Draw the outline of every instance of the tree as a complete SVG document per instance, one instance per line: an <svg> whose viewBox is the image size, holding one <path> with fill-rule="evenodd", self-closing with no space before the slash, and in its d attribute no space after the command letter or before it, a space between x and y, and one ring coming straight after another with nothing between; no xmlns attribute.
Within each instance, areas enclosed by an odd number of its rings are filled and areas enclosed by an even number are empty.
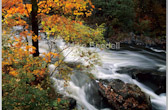
<svg viewBox="0 0 168 110"><path fill-rule="evenodd" d="M37 1L35 0L31 0L32 7L31 16L31 21L32 25L31 23L32 27L32 30L34 34L34 36L38 36L38 17L37 19L38 14L38 10ZM38 40L34 41L35 40L32 40L32 44L36 49L36 53L33 54L34 57L39 56L39 49L38 44Z"/></svg>
<svg viewBox="0 0 168 110"><path fill-rule="evenodd" d="M95 5L95 8L91 17L92 17L92 16L101 20L103 20L98 22L109 22L106 24L112 24L114 28L119 28L123 30L123 31L126 30L130 30L132 27L135 14L134 11L134 2L131 0L93 0L93 4Z"/></svg>
<svg viewBox="0 0 168 110"><path fill-rule="evenodd" d="M145 28L147 29L143 29L144 27L141 28L142 31L148 30L145 33L149 32L148 36L154 37L165 36L166 34L166 1L164 0L144 0L146 1L138 0L134 0L135 6L136 16L135 25L135 29L141 24L143 24L143 22L147 22L148 20L148 27ZM145 34L142 32L138 30L140 29L137 29L138 33Z"/></svg>
<svg viewBox="0 0 168 110"><path fill-rule="evenodd" d="M77 0L79 1L73 0L47 0L36 2L36 0L31 0L31 4L23 4L23 0L9 0L7 1L3 0L2 3L2 12L3 18L2 22L3 26L3 36L16 36L15 31L13 34L13 27L16 26L22 26L23 28L19 33L19 38L15 37L16 41L13 41L11 37L7 41L12 47L16 45L16 49L14 48L15 52L16 52L18 48L26 48L25 45L21 45L23 40L23 38L27 38L28 36L32 36L33 43L33 47L29 50L34 49L32 53L31 50L29 54L34 54L32 55L37 56L39 55L38 50L38 39L40 39L40 36L36 36L38 35L38 25L39 25L42 30L39 31L47 33L48 40L50 36L55 36L53 37L58 38L58 36L60 36L67 42L71 42L83 44L89 44L89 42L93 42L94 41L98 43L102 43L105 42L103 38L103 34L102 34L104 30L102 25L98 26L95 30L87 26L83 25L82 21L78 20L78 16L81 16L85 14L85 16L90 16L91 12L94 7L90 1L91 0ZM51 62L51 58L56 55L61 54L58 52L54 54L54 53L50 51L49 53L45 53L46 62L49 63ZM6 63L2 66L11 66L14 59L11 56L11 59L6 58ZM28 24L31 19L32 23ZM22 56L15 56L20 58ZM38 8L38 12L37 14L37 10ZM59 61L57 62L61 62L63 61ZM5 57L4 60L5 62ZM38 20L38 24L37 23Z"/></svg>
<svg viewBox="0 0 168 110"><path fill-rule="evenodd" d="M33 46L36 47L36 53L33 54L33 56L39 56L38 43L38 26L41 20L43 20L40 18L49 18L51 15L52 19L52 20L48 22L51 22L57 19L57 17L66 16L68 16L72 14L76 16L84 15L85 14L87 16L91 15L91 10L90 10L86 7L90 6L88 5L93 6L90 0L45 0L41 1L31 0L31 4L23 4L23 1L21 0L2 0L2 6L3 20L5 24L12 27L13 26L20 25L26 27L27 30L29 25L25 22L25 18L31 18L32 34L34 40L33 41ZM60 21L56 20L59 22L52 22L56 24L60 22ZM64 17L66 23L66 18L68 21L67 17ZM62 28L64 27L60 27L60 29ZM84 10L84 14L83 12Z"/></svg>
<svg viewBox="0 0 168 110"><path fill-rule="evenodd" d="M48 66L52 63L53 59L56 59L54 63L55 69L60 73L53 77L61 78L67 81L72 70L72 69L64 60L66 56L61 55L63 50L60 50L57 47L57 51L51 51L54 49L50 48L48 53L43 53L43 56L38 56L38 40L41 38L38 35L38 25L42 32L47 33L47 39L54 36L56 39L59 36L64 39L65 42L71 42L83 44L87 44L92 41L100 42L104 42L103 35L104 30L102 24L95 29L89 27L83 24L83 20L82 22L77 16L91 16L91 9L93 6L89 0L46 0L38 2L35 0L31 0L32 4L23 4L23 0L2 0L2 29L2 74L3 102L2 100L3 109L42 109L46 110L51 109L55 110L62 109L68 109L66 101L62 101L57 95L59 94L57 92L55 97L54 93L51 93L51 83L49 77L53 72L49 74ZM87 61L88 61L88 65L80 66L82 65L76 65L81 71L85 68L89 69L94 66L94 64L98 62L98 58L96 54L89 51L85 52L78 50L78 54L80 54L80 57ZM32 36L33 46L28 45L25 39L30 36ZM22 28L17 31L13 28L16 26L21 26ZM33 57L32 54L36 56L38 57ZM64 108L63 103L65 106Z"/></svg>
<svg viewBox="0 0 168 110"><path fill-rule="evenodd" d="M133 0L92 0L92 2L95 7L93 10L92 15L88 17L90 19L85 19L86 23L87 21L89 25L90 24L94 25L96 21L97 24L105 23L106 25L106 30L104 34L105 38L110 39L112 38L112 39L117 40L113 38L111 37L119 36L121 36L117 34L123 33L127 33L132 31L134 22L135 14L134 8L134 4Z"/></svg>

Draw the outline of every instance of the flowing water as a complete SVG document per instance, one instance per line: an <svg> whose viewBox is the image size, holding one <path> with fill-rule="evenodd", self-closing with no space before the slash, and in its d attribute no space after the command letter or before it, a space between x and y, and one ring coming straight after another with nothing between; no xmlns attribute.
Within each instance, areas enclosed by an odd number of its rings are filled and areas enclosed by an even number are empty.
<svg viewBox="0 0 168 110"><path fill-rule="evenodd" d="M132 68L130 67L146 70L152 70L160 72L165 73L166 69L166 62L165 51L159 51L155 52L153 48L152 50L147 49L143 49L134 47L130 47L118 50L101 50L97 48L92 47L90 48L81 47L80 48L84 50L91 49L89 50L96 51L101 56L101 60L102 66L95 65L96 69L92 70L92 74L98 79L119 79L127 83L130 83L138 85L141 89L144 92L150 96L152 104L153 110L166 110L166 94L164 93L157 95L151 88L129 76L127 73L121 74L118 72L121 68L125 67ZM97 89L91 81L88 76L77 71L74 75L71 76L72 81L69 81L69 85L66 87L64 87L64 80L58 79L56 79L53 75L51 78L54 82L54 86L57 91L66 96L68 96L74 98L77 102L77 106L78 110L111 110L106 106L105 106L103 102L99 102L102 100L97 92ZM64 50L63 53L66 57L67 53L68 55L65 59L66 62L73 62L77 61L86 64L86 62L76 55L76 51L79 47L73 46L72 46L67 49ZM47 41L43 39L39 42L40 52L40 53L47 52L48 48ZM61 49L63 49L67 47L68 46L64 43L62 39L55 41L57 46ZM49 67L50 71L53 71L55 66L51 64ZM55 74L57 73L56 71Z"/></svg>

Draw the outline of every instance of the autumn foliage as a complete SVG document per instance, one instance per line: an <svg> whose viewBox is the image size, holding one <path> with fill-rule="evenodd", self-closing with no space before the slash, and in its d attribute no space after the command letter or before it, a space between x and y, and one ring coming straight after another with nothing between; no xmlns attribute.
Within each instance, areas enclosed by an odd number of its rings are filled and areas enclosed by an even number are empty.
<svg viewBox="0 0 168 110"><path fill-rule="evenodd" d="M7 46L3 46L3 63L2 61L3 67L3 71L15 76L20 72L20 66L18 69L18 65L21 65L22 69L26 72L30 72L35 75L40 76L38 75L43 76L43 75L46 71L45 66L43 68L42 63L39 59L41 58L35 59L30 57L31 54L35 53L36 48L27 44L22 40L29 36L33 35L32 38L35 42L37 40L41 37L39 36L34 36L32 31L30 30L29 19L27 19L31 17L31 10L32 5L30 4L23 4L23 0L2 0L2 14L3 30L4 34L8 33L5 31L11 31L10 29L14 26L23 26L24 29L19 33L20 38L14 37L13 41L9 36L7 40L5 37L5 43L3 43ZM68 31L64 31L67 30L71 31L75 31L73 25L74 23L78 23L82 26L82 22L74 20L70 20L69 18L65 17L69 14L73 14L75 16L83 15L90 16L92 11L94 7L91 2L90 0L84 0L86 1L80 0L46 0L38 2L38 15L37 17L39 21L39 23L41 22L43 27L42 28L42 32L49 32L48 36L53 35L51 34L58 35L59 32L62 35L68 35ZM42 59L46 62L46 63L51 62L51 55L55 57L59 55L58 54L50 52L51 53L45 53L45 58ZM38 67L42 67L38 72L38 68L30 69L34 64ZM66 36L65 39L70 39ZM72 37L76 37L78 36L74 36ZM77 32L76 35L78 34Z"/></svg>
<svg viewBox="0 0 168 110"><path fill-rule="evenodd" d="M51 86L51 82L49 78L49 74L48 65L51 64L53 58L60 59L55 62L56 69L60 70L59 71L59 75L64 76L65 81L68 76L69 72L73 70L65 64L63 56L60 52L56 51L57 52L50 51L47 53L41 53L41 56L33 57L33 55L37 49L33 46L29 44L27 39L31 36L33 41L41 40L41 37L34 34L31 28L31 24L32 4L23 4L23 0L2 0L2 62L2 77L3 99L2 103L3 105L3 109L33 109L37 110L46 109L46 110L53 109L63 109L68 108L67 101L64 101L60 98L58 93L54 93ZM81 16L87 17L90 16L94 8L90 0L39 0L38 3L38 13L36 17L38 20L38 24L40 31L47 34L47 40L52 36L56 37L60 36L67 42L85 43L89 43L90 41L105 42L103 38L103 34L104 30L102 25L94 29L84 25L82 20L78 18ZM18 31L15 31L14 27L18 26L22 28Z"/></svg>

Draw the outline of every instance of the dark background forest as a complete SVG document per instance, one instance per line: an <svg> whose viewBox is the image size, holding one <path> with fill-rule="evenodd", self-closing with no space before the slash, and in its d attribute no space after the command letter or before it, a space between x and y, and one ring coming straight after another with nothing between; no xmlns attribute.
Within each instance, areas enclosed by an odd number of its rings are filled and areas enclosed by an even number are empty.
<svg viewBox="0 0 168 110"><path fill-rule="evenodd" d="M95 8L91 16L87 18L84 18L88 25L93 25L94 28L95 23L100 24L104 23L105 25L106 30L104 34L105 37L107 41L112 42L120 41L121 43L134 44L149 46L160 46L160 48L165 49L166 35L166 1L164 0L92 0L92 2L95 6Z"/></svg>

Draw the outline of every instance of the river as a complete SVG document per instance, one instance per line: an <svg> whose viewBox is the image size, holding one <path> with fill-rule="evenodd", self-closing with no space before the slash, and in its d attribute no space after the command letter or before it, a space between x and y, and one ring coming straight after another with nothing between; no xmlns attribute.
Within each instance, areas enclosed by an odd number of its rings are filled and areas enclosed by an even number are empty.
<svg viewBox="0 0 168 110"><path fill-rule="evenodd" d="M118 72L124 68L134 68L144 70L149 70L156 71L161 74L166 74L166 52L163 50L158 50L151 48L152 49L139 48L132 46L130 46L124 47L119 50L101 50L97 48L91 47L90 48L82 47L71 46L63 51L63 55L68 55L65 59L66 62L72 62L77 61L82 63L85 64L84 60L80 59L80 57L76 55L76 50L79 48L85 50L90 50L96 52L101 56L101 60L102 66L95 65L96 69L92 70L92 74L94 75L96 79L119 79L127 83L130 83L135 84L140 87L142 91L149 95L151 99L152 105L153 110L166 110L166 94L165 92L158 94L155 93L151 86L146 85L143 81L139 81L133 78L127 73L129 71L122 71L122 73ZM77 73L71 76L71 80L69 81L69 85L66 87L64 87L64 80L58 79L56 79L53 75L51 78L54 82L54 86L57 91L62 94L66 96L74 98L77 102L77 109L80 110L110 110L110 108L102 108L103 105L100 107L95 104L99 101L99 95L93 92L97 89L95 89L94 84L89 82L89 78L87 75L83 74L78 71ZM48 45L46 40L44 39L43 39L39 41L39 47L40 53L47 52L48 52ZM68 47L62 39L60 39L53 42L61 49ZM55 66L52 63L49 67L50 71L54 71L53 70ZM31 44L31 37L29 37L29 44Z"/></svg>
<svg viewBox="0 0 168 110"><path fill-rule="evenodd" d="M150 86L145 85L145 84L134 79L129 75L126 72L122 74L118 72L121 69L125 67L128 68L134 68L144 70L149 70L161 72L162 74L166 74L166 62L165 51L158 51L160 50L154 51L154 49L147 49L139 48L131 46L127 46L126 48L122 48L119 50L101 50L97 48L92 47L88 48L84 47L72 46L62 52L65 55L69 54L68 55L65 59L66 62L76 62L74 61L82 62L83 64L87 63L75 54L77 49L79 48L84 50L88 50L88 49L98 53L101 57L101 60L102 66L95 65L96 69L92 70L92 74L97 78L95 79L119 79L127 83L130 83L138 85L141 89L144 92L150 96L152 104L153 110L166 110L166 93L156 94L153 89L152 90ZM77 108L80 110L83 108L85 110L97 110L101 108L100 107L96 106L97 101L96 97L100 97L95 94L95 96L93 92L94 90L94 85L88 82L88 77L85 75L78 72L79 73L72 76L71 77L71 81L69 81L69 85L68 87L64 87L64 81L53 77L51 78L53 79L55 84L55 88L62 94L73 98L77 101L78 105ZM57 45L60 49L64 49L68 46L64 43L62 39L55 41ZM44 48L48 47L44 45L45 41L41 42L40 41L41 47L40 52L44 52ZM51 72L54 67L54 65L49 65L50 70ZM102 110L111 110L108 108L102 108L100 109Z"/></svg>

